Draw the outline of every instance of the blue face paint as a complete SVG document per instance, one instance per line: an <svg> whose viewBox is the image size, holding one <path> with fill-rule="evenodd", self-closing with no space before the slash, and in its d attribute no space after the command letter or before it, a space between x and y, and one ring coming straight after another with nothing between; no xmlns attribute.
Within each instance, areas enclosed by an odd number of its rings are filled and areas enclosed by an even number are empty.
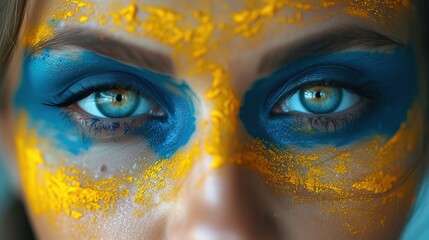
<svg viewBox="0 0 429 240"><path fill-rule="evenodd" d="M109 119L109 123L100 124L107 119L93 117L85 120L85 124L93 132L97 132L96 126L101 126L109 131L108 135L114 137L119 129L124 132L119 134L130 134L142 137L160 158L167 158L171 156L181 147L187 143L195 129L195 112L192 101L194 95L188 86L184 83L179 84L171 77L144 69L139 69L101 56L91 52L54 51L44 50L37 56L27 55L23 65L23 77L21 85L16 95L16 104L18 108L22 108L29 112L32 119L46 122L46 131L40 130L40 134L51 131L58 132L55 136L59 141L62 147L75 154L89 148L91 141L97 141L96 136L86 141L81 135L85 135L67 113L62 108L70 105L94 92L117 88L134 89L140 91L150 98L165 111L166 116L161 118L147 117L143 120L134 120L134 124L129 123L125 120ZM80 140L73 144L65 139L72 135L74 140L78 136ZM135 122L139 123L137 127Z"/></svg>
<svg viewBox="0 0 429 240"><path fill-rule="evenodd" d="M56 108L45 105L46 100L54 95L53 86L47 79L54 81L55 74L49 74L50 69L49 64L53 64L53 62L46 62L47 53L41 53L41 59L27 55L22 66L22 78L18 89L15 96L15 109L19 112L24 111L28 114L30 126L38 129L38 135L43 138L56 139L55 143L56 147L64 149L75 155L82 151L88 150L92 144L91 140L81 137L81 134L70 119L66 118L63 112ZM46 63L45 66L42 62Z"/></svg>
<svg viewBox="0 0 429 240"><path fill-rule="evenodd" d="M51 27L55 27L59 22L59 21L55 19L51 19L49 22L49 26Z"/></svg>
<svg viewBox="0 0 429 240"><path fill-rule="evenodd" d="M336 146L340 146L361 139L368 138L377 134L390 137L399 129L400 125L407 117L407 111L417 97L417 83L415 58L411 47L399 48L390 53L357 51L331 54L308 58L286 66L256 82L252 88L245 94L242 107L240 111L240 118L250 135L283 148L291 146L309 147L328 144ZM279 100L293 94L299 89L310 84L322 83L328 81L334 86L345 88L369 100L367 104L360 113L350 118L342 120L343 127L335 131L322 131L317 129L307 130L308 122L303 123L302 119L309 118L323 125L324 117L330 117L315 114L311 116L297 113L273 114L272 109ZM331 119L338 119L347 113L331 113Z"/></svg>

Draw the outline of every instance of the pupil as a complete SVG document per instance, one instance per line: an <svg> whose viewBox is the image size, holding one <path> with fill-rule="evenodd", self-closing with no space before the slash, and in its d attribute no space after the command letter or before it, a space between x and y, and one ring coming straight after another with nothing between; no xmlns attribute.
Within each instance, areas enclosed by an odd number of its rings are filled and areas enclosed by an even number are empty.
<svg viewBox="0 0 429 240"><path fill-rule="evenodd" d="M316 93L316 98L321 98L322 96L321 97L321 92L319 91L317 92Z"/></svg>
<svg viewBox="0 0 429 240"><path fill-rule="evenodd" d="M116 95L116 101L121 102L123 100L123 96L121 95Z"/></svg>
<svg viewBox="0 0 429 240"><path fill-rule="evenodd" d="M342 98L342 93L341 89L336 87L320 86L314 86L301 90L299 98L305 109L312 113L319 114L324 114L333 112L337 108L341 102Z"/></svg>

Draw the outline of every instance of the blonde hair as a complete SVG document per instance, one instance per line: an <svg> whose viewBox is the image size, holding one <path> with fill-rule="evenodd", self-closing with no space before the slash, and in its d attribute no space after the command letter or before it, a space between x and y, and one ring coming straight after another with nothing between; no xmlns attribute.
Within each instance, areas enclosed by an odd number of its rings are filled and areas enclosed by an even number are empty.
<svg viewBox="0 0 429 240"><path fill-rule="evenodd" d="M6 74L10 64L10 59L15 48L18 37L19 31L22 24L23 19L26 7L27 0L1 0L0 3L0 94L1 92L0 101L0 110L1 112L4 108L7 100L5 96L6 80L5 81Z"/></svg>

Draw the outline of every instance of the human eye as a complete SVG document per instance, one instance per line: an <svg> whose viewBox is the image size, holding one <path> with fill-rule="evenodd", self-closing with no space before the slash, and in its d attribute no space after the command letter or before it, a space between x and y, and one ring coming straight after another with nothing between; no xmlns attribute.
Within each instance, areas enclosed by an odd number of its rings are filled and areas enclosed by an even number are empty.
<svg viewBox="0 0 429 240"><path fill-rule="evenodd" d="M374 88L368 84L363 86L355 83L361 78L361 74L346 68L335 66L327 66L323 67L317 67L303 73L296 78L297 85L284 90L284 93L279 93L280 97L275 103L271 110L271 114L273 118L289 117L289 119L295 119L289 123L296 130L301 129L307 131L311 130L315 134L334 133L340 131L344 131L352 126L362 115L369 102L377 97L370 95L368 89Z"/></svg>
<svg viewBox="0 0 429 240"><path fill-rule="evenodd" d="M413 77L413 69L408 50L400 49L390 53L361 51L329 54L301 60L286 66L255 82L254 86L245 94L240 112L240 118L248 132L251 136L282 148L290 146L298 146L306 148L323 145L343 146L358 139L367 138L376 134L382 135L390 135L396 132L400 123L406 119L407 112L416 96L415 83L410 81Z"/></svg>
<svg viewBox="0 0 429 240"><path fill-rule="evenodd" d="M109 90L93 92L88 96L76 102L77 106L86 113L92 116L103 118L114 118L116 119L139 116L139 115L162 116L166 113L160 108L149 97L138 91L124 88L114 88Z"/></svg>
<svg viewBox="0 0 429 240"><path fill-rule="evenodd" d="M109 137L117 138L149 125L160 124L168 118L169 110L165 104L165 102L170 100L157 97L160 90L152 86L147 80L128 72L117 72L98 72L77 80L68 89L57 96L49 103L51 106L60 108L80 129L81 133L93 139L101 139Z"/></svg>
<svg viewBox="0 0 429 240"><path fill-rule="evenodd" d="M315 84L317 85L304 86L290 96L287 96L277 103L272 112L279 114L283 114L291 112L296 112L310 114L327 114L341 112L347 110L364 99L362 97L345 88L323 84Z"/></svg>
<svg viewBox="0 0 429 240"><path fill-rule="evenodd" d="M193 106L194 94L186 83L169 75L126 64L89 51L45 50L38 55L28 56L24 62L23 80L25 88L20 88L16 96L17 105L26 107L35 120L43 123L51 129L56 129L55 137L62 140L60 144L74 153L87 149L93 144L116 143L124 141L135 141L147 143L160 158L169 157L182 146L186 144L195 129L195 114Z"/></svg>

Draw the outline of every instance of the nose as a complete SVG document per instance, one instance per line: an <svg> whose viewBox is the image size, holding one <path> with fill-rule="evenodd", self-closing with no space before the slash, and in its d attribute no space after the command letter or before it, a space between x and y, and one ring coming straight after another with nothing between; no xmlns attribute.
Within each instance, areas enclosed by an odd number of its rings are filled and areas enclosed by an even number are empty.
<svg viewBox="0 0 429 240"><path fill-rule="evenodd" d="M269 193L262 181L256 177L249 171L239 166L233 165L227 165L214 169L200 178L191 177L185 187L181 191L179 199L170 219L168 230L168 239L205 240L230 240L253 239L279 239L276 221L269 200Z"/></svg>

